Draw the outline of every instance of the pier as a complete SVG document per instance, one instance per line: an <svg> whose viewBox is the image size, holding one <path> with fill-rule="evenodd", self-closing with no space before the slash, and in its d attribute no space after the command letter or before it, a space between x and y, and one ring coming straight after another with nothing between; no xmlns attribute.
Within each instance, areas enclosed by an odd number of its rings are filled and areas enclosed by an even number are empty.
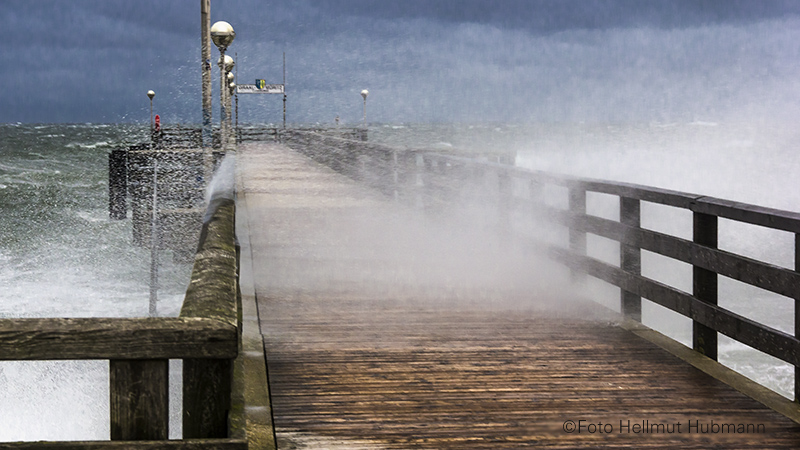
<svg viewBox="0 0 800 450"><path fill-rule="evenodd" d="M239 211L245 211L253 266L254 288L268 368L278 448L518 448L532 446L556 448L597 447L620 448L795 447L800 437L798 424L721 381L786 405L790 404L703 356L628 319L624 319L591 302L569 298L541 298L548 292L500 290L501 299L487 293L478 282L449 287L419 274L405 274L418 283L403 283L409 249L442 248L437 242L448 242L447 230L423 226L424 214L347 176L279 144L245 144L239 149L240 178ZM401 172L399 184L415 186L413 176ZM541 266L531 256L530 277L536 279ZM727 424L726 432L711 432L710 424ZM732 424L745 433L730 433Z"/></svg>
<svg viewBox="0 0 800 450"><path fill-rule="evenodd" d="M574 448L797 448L800 444L800 411L796 403L715 362L719 332L796 366L800 365L800 340L719 306L716 281L719 274L792 298L800 298L797 272L716 248L718 217L800 234L800 214L644 186L578 178L525 170L498 161L377 145L355 135L289 129L238 142L235 199L224 196L213 201L202 225L190 284L180 316L125 319L0 319L0 357L4 360L97 359L110 361L111 440L90 442L0 443L0 449L194 449L345 448L349 449ZM688 317L695 322L692 349L641 324L642 297ZM692 294L643 276L640 261L643 249L693 265ZM694 236L691 241L642 227L642 203L655 203L692 212ZM167 440L168 360L183 359L183 439ZM621 288L619 313L598 304L573 285L580 285L589 275ZM619 247L618 264L588 256L588 233L616 241ZM593 193L619 197L619 219L608 219L587 213Z"/></svg>

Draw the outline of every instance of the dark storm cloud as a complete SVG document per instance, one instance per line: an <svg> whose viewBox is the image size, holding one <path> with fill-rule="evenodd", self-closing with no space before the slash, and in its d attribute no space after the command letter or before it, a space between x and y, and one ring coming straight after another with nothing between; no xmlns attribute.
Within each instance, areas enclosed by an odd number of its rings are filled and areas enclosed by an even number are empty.
<svg viewBox="0 0 800 450"><path fill-rule="evenodd" d="M493 2L482 0L407 0L395 2L387 2L379 0L352 0L344 2L333 2L322 0L313 0L310 4L327 14L334 15L346 14L371 19L409 19L424 18L438 22L487 24L502 28L516 28L537 33L548 33L577 29L597 29L637 27L644 26L666 28L694 26L725 22L750 22L778 17L784 14L800 12L800 3L789 0L778 1L770 0L610 0L505 0Z"/></svg>
<svg viewBox="0 0 800 450"><path fill-rule="evenodd" d="M346 121L360 120L360 89L370 88L369 117L377 121L680 120L786 108L800 101L797 86L800 2L787 1L485 0L325 1L321 0L275 1L211 1L211 18L232 22L238 34L230 53L238 54L240 84L260 77L277 84L282 80L281 55L286 52L290 120L304 122L329 121L338 113ZM146 89L156 90L156 104L166 121L200 121L199 1L19 1L0 2L0 18L7 28L0 57L13 63L0 66L5 87L0 90L0 121L144 121L147 116ZM278 121L281 107L279 96L254 98L241 98L242 119Z"/></svg>

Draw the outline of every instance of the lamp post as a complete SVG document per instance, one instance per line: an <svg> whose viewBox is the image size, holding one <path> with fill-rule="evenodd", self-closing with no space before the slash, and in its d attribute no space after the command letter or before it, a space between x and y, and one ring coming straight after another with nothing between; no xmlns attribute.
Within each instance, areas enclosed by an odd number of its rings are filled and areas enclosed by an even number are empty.
<svg viewBox="0 0 800 450"><path fill-rule="evenodd" d="M363 98L363 117L364 127L366 128L367 124L366 119L366 100L369 93L367 89L365 89L361 91L361 95Z"/></svg>
<svg viewBox="0 0 800 450"><path fill-rule="evenodd" d="M233 98L235 93L236 85L234 81L232 81L234 78L232 73L229 73L230 76L228 77L230 81L228 87L229 87L228 108L230 112L229 117L228 127L230 132L229 141L234 148L236 144L236 129L233 125L233 113ZM237 119L238 122L238 116Z"/></svg>
<svg viewBox="0 0 800 450"><path fill-rule="evenodd" d="M234 74L229 70L226 77L227 79L227 85L228 89L227 94L227 107L228 115L227 119L228 121L227 126L229 133L228 140L229 144L235 145L235 131L233 127L233 98L235 86L234 80L235 78Z"/></svg>
<svg viewBox="0 0 800 450"><path fill-rule="evenodd" d="M202 137L203 159L203 178L206 183L210 181L212 169L212 150L213 140L212 107L213 100L212 95L212 87L211 48L210 29L211 25L210 16L210 0L201 0L201 60L202 68L201 72L202 88Z"/></svg>
<svg viewBox="0 0 800 450"><path fill-rule="evenodd" d="M235 38L235 32L232 26L228 23L224 21L218 21L213 24L210 31L212 41L216 45L220 52L219 69L220 67L220 93L221 111L220 136L221 146L224 151L227 146L226 113L225 96L227 91L226 72L225 68L226 64L225 51Z"/></svg>
<svg viewBox="0 0 800 450"><path fill-rule="evenodd" d="M224 105L222 108L222 120L225 126L221 128L221 134L225 134L221 141L225 143L222 147L224 151L228 151L229 144L231 143L230 138L231 132L231 114L230 101L231 93L229 87L229 85L232 79L232 71L235 65L235 61L228 55L226 55L220 59L225 62L220 62L221 68L224 72L224 84L221 84L221 98Z"/></svg>
<svg viewBox="0 0 800 450"><path fill-rule="evenodd" d="M149 97L150 101L150 129L151 135L152 137L153 129L153 99L156 93L152 90L148 90L147 95Z"/></svg>
<svg viewBox="0 0 800 450"><path fill-rule="evenodd" d="M150 281L149 314L152 318L157 315L158 268L158 224L157 209L158 187L157 182L158 162L157 157L153 154L153 188L151 212L151 227L150 246L151 254ZM153 111L153 100L155 93L152 89L146 93L150 100L150 131L151 149L153 145L154 134Z"/></svg>

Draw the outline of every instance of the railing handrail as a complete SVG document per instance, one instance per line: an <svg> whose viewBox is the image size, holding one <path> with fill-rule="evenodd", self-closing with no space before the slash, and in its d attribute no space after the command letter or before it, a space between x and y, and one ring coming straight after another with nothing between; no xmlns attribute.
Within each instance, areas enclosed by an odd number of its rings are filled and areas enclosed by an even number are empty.
<svg viewBox="0 0 800 450"><path fill-rule="evenodd" d="M210 318L40 318L0 319L0 360L78 360L101 359L151 359L216 358L235 358L237 353L236 331L235 327Z"/></svg>
<svg viewBox="0 0 800 450"><path fill-rule="evenodd" d="M587 273L621 288L621 311L625 316L641 321L641 297L645 298L692 319L694 323L693 349L713 359L717 356L717 331L795 366L795 398L800 394L800 319L796 320L794 335L763 324L717 305L717 276L722 275L800 301L800 213L702 195L630 183L617 182L552 173L420 149L395 148L340 139L306 132L298 137L301 144L313 143L314 148L305 151L315 154L329 152L348 153L352 162L364 156L370 163L380 165L375 170L378 174L405 173L405 178L395 175L394 190L404 189L418 192L410 197L418 203L441 202L434 197L461 189L458 183L448 182L447 173L462 170L494 171L497 175L497 191L500 199L498 213L508 215L511 207L519 203L533 203L542 218L569 227L569 248L542 243L536 244L540 250L576 271ZM718 221L719 217L731 220L795 234L795 269L785 268L717 248ZM642 201L690 210L693 214L693 239L689 240L643 228L640 223ZM691 294L641 275L641 253L642 249L693 265L693 290ZM568 189L569 207L561 209L530 199L515 198L509 181L512 177L527 181L531 192L546 183ZM620 266L615 266L586 255L586 233L618 241L620 245ZM620 199L620 220L616 221L586 214L586 192L614 195ZM363 178L364 165L351 162L342 170L349 175ZM796 318L800 306L795 304Z"/></svg>
<svg viewBox="0 0 800 450"><path fill-rule="evenodd" d="M238 252L235 235L235 204L233 199L221 199L213 204L214 211L203 227L190 283L180 317L148 318L42 318L0 319L0 360L106 359L110 361L111 441L95 441L85 444L97 448L152 448L151 443L137 441L167 441L168 415L168 359L182 359L184 363L184 440L169 448L201 448L205 442L210 448L243 449L247 447L245 436L231 436L230 427L233 361L240 354L240 310L238 292ZM71 442L38 443L54 448L75 448ZM30 443L0 443L1 448L30 448Z"/></svg>

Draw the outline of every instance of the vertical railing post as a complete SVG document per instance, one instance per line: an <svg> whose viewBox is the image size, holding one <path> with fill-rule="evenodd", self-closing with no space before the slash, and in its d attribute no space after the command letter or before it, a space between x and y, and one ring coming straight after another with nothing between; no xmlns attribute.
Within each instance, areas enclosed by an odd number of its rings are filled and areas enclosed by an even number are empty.
<svg viewBox="0 0 800 450"><path fill-rule="evenodd" d="M219 438L228 438L228 420L231 407L231 398L233 367L232 360L226 359L183 359L183 435L184 439Z"/></svg>
<svg viewBox="0 0 800 450"><path fill-rule="evenodd" d="M506 242L511 234L511 205L513 192L512 189L512 180L509 171L504 169L497 170L498 184L498 231L502 242Z"/></svg>
<svg viewBox="0 0 800 450"><path fill-rule="evenodd" d="M414 161L415 161L414 168L415 168L414 177L415 207L420 210L425 211L425 187L426 181L424 176L425 166L425 161L423 155L419 153L416 153Z"/></svg>
<svg viewBox="0 0 800 450"><path fill-rule="evenodd" d="M541 201L543 190L543 183L538 179L530 179L528 186L528 195L529 201L533 204L540 203Z"/></svg>
<svg viewBox="0 0 800 450"><path fill-rule="evenodd" d="M391 153L392 172L393 184L393 200L398 203L399 197L399 169L397 149L393 149Z"/></svg>
<svg viewBox="0 0 800 450"><path fill-rule="evenodd" d="M168 360L110 360L110 440L168 440L169 409L168 404Z"/></svg>
<svg viewBox="0 0 800 450"><path fill-rule="evenodd" d="M641 249L637 246L631 245L623 241L628 237L624 235L623 240L620 244L620 268L629 273L636 275L641 275ZM620 222L624 225L634 228L639 228L641 219L640 204L640 200L631 198L620 197ZM641 297L635 294L622 289L620 293L621 295L621 312L624 316L639 322L642 320L642 308Z"/></svg>
<svg viewBox="0 0 800 450"><path fill-rule="evenodd" d="M693 294L695 298L711 304L716 305L718 300L718 278L715 272L693 265ZM718 241L718 220L717 216L701 213L693 212L693 240L695 244L717 249ZM693 349L712 359L717 361L718 349L717 341L718 337L716 331L698 322L693 321Z"/></svg>
<svg viewBox="0 0 800 450"><path fill-rule="evenodd" d="M794 337L800 337L800 293L795 295L794 316ZM794 272L800 272L800 233L795 233L795 245L794 268ZM795 366L794 396L794 400L796 403L800 403L800 366Z"/></svg>
<svg viewBox="0 0 800 450"><path fill-rule="evenodd" d="M426 156L422 158L422 164L421 168L422 172L422 197L423 209L426 215L428 215L434 212L436 195L436 190L432 181L438 166L438 162L434 157Z"/></svg>
<svg viewBox="0 0 800 450"><path fill-rule="evenodd" d="M586 213L586 189L579 183L572 183L569 187L569 192L568 207L574 222L570 224L569 231L569 248L575 254L585 256L587 252L587 239L586 232L580 230L576 221L580 221ZM582 271L573 268L571 277L573 282L582 282L585 278Z"/></svg>

